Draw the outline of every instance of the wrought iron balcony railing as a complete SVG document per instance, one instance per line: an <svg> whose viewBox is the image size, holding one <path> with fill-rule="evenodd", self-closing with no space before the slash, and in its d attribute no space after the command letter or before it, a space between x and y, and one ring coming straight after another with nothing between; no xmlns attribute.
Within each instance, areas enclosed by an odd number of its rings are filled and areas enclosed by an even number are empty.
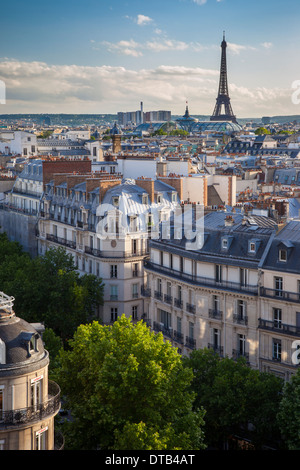
<svg viewBox="0 0 300 470"><path fill-rule="evenodd" d="M14 426L18 426L26 424L37 421L40 421L52 415L57 414L60 408L60 388L54 381L48 381L48 399L44 402L35 406L32 406L20 409L9 410L7 411L3 410L0 416L0 428Z"/></svg>
<svg viewBox="0 0 300 470"><path fill-rule="evenodd" d="M266 330L275 331L282 334L294 336L300 336L300 327L295 325L286 324L281 322L277 320L271 321L273 320L267 320L259 318L258 323L259 321L259 328L262 329Z"/></svg>

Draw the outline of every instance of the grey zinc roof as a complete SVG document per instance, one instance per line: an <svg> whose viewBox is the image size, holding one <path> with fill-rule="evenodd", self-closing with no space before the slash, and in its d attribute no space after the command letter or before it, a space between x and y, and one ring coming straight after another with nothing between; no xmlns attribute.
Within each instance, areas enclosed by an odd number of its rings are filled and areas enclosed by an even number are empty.
<svg viewBox="0 0 300 470"><path fill-rule="evenodd" d="M272 223L266 223L265 217L257 216L255 218L257 225L251 225L239 214L232 214L235 223L230 227L224 226L224 220L228 213L224 212L208 213L204 218L204 243L202 247L191 250L186 249L188 240L184 237L179 240L173 238L173 232L171 231L171 239L160 242L151 241L149 244L158 248L163 246L167 251L206 262L219 263L239 266L252 267L257 267L264 254L270 238L275 232L277 226ZM249 253L249 241L256 243L256 253ZM222 248L222 238L231 239L227 250ZM252 229L256 226L256 230Z"/></svg>
<svg viewBox="0 0 300 470"><path fill-rule="evenodd" d="M264 269L288 272L300 274L300 265L299 261L300 257L300 221L291 221L275 236L272 242L264 261L261 266ZM279 249L286 249L287 253L287 260L283 262L279 260Z"/></svg>

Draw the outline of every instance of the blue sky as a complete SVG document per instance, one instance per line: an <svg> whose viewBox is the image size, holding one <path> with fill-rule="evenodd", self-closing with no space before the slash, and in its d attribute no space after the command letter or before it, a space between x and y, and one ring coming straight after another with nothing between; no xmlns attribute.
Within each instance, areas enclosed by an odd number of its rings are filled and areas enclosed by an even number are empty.
<svg viewBox="0 0 300 470"><path fill-rule="evenodd" d="M43 4L39 1L12 1L1 6L0 55L0 78L6 86L6 104L1 105L0 113L35 112L113 113L139 109L139 103L143 100L144 110L169 109L174 114L183 114L187 100L191 114L211 114L217 95L222 34L226 31L228 68L231 102L237 117L260 117L264 115L300 114L300 106L292 103L292 83L300 78L299 54L300 34L299 22L300 16L296 0L166 0L162 1L154 0L90 0L82 1L56 0Z"/></svg>

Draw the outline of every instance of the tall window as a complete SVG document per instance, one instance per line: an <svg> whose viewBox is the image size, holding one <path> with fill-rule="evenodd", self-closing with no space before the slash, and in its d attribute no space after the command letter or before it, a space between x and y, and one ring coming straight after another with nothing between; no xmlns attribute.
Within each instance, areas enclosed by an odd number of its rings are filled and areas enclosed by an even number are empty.
<svg viewBox="0 0 300 470"><path fill-rule="evenodd" d="M248 282L248 270L243 268L240 268L240 282L241 286L247 286Z"/></svg>
<svg viewBox="0 0 300 470"><path fill-rule="evenodd" d="M194 339L194 324L193 322L189 322L189 338Z"/></svg>
<svg viewBox="0 0 300 470"><path fill-rule="evenodd" d="M238 334L237 341L237 347L239 355L245 356L245 344L246 342L245 335L241 334Z"/></svg>
<svg viewBox="0 0 300 470"><path fill-rule="evenodd" d="M281 361L281 341L276 339L273 339L273 350L272 354L273 360L280 361Z"/></svg>
<svg viewBox="0 0 300 470"><path fill-rule="evenodd" d="M40 377L31 380L31 405L34 409L38 409L37 408L41 402L42 390L42 378L44 377Z"/></svg>
<svg viewBox="0 0 300 470"><path fill-rule="evenodd" d="M4 406L4 389L0 387L0 423L3 418Z"/></svg>
<svg viewBox="0 0 300 470"><path fill-rule="evenodd" d="M274 327L277 328L281 328L282 326L282 310L278 308L273 308L273 317Z"/></svg>
<svg viewBox="0 0 300 470"><path fill-rule="evenodd" d="M215 295L213 295L213 310L217 312L220 311L220 300L219 296Z"/></svg>
<svg viewBox="0 0 300 470"><path fill-rule="evenodd" d="M237 315L239 319L244 319L246 315L246 302L244 300L240 300L240 298L237 302Z"/></svg>
<svg viewBox="0 0 300 470"><path fill-rule="evenodd" d="M283 281L282 277L274 277L274 281L275 295L278 297L282 297L283 293Z"/></svg>
<svg viewBox="0 0 300 470"><path fill-rule="evenodd" d="M218 349L220 346L220 330L215 328L212 328L211 333L211 338L212 346L214 349Z"/></svg>
<svg viewBox="0 0 300 470"><path fill-rule="evenodd" d="M132 306L132 318L133 320L137 320L138 316L138 306Z"/></svg>
<svg viewBox="0 0 300 470"><path fill-rule="evenodd" d="M216 265L215 268L215 278L216 282L222 282L222 266L220 265Z"/></svg>
<svg viewBox="0 0 300 470"><path fill-rule="evenodd" d="M113 300L118 300L118 286L116 285L111 285L110 288L110 299Z"/></svg>
<svg viewBox="0 0 300 470"><path fill-rule="evenodd" d="M113 322L117 320L118 316L118 308L114 307L112 307L111 310L111 322Z"/></svg>
<svg viewBox="0 0 300 470"><path fill-rule="evenodd" d="M180 335L182 331L182 321L181 317L177 317L177 331Z"/></svg>
<svg viewBox="0 0 300 470"><path fill-rule="evenodd" d="M132 298L134 298L134 299L138 298L138 288L139 284L135 283L136 284L132 284Z"/></svg>
<svg viewBox="0 0 300 470"><path fill-rule="evenodd" d="M119 266L115 265L111 265L110 268L110 277L113 278L117 278L117 267Z"/></svg>
<svg viewBox="0 0 300 470"><path fill-rule="evenodd" d="M47 435L48 427L46 427L36 432L36 450L47 450Z"/></svg>

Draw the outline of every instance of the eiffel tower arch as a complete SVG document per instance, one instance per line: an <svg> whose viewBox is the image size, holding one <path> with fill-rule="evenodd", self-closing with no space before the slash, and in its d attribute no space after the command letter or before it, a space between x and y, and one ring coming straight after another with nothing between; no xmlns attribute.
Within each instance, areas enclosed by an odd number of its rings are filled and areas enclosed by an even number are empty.
<svg viewBox="0 0 300 470"><path fill-rule="evenodd" d="M223 40L221 44L222 53L221 56L220 77L218 95L216 100L216 104L212 115L210 118L211 121L228 121L232 122L237 123L236 117L233 112L231 105L230 100L228 89L227 70L226 52L227 44L225 38L225 33L223 33ZM222 107L224 108L224 112L222 112Z"/></svg>

